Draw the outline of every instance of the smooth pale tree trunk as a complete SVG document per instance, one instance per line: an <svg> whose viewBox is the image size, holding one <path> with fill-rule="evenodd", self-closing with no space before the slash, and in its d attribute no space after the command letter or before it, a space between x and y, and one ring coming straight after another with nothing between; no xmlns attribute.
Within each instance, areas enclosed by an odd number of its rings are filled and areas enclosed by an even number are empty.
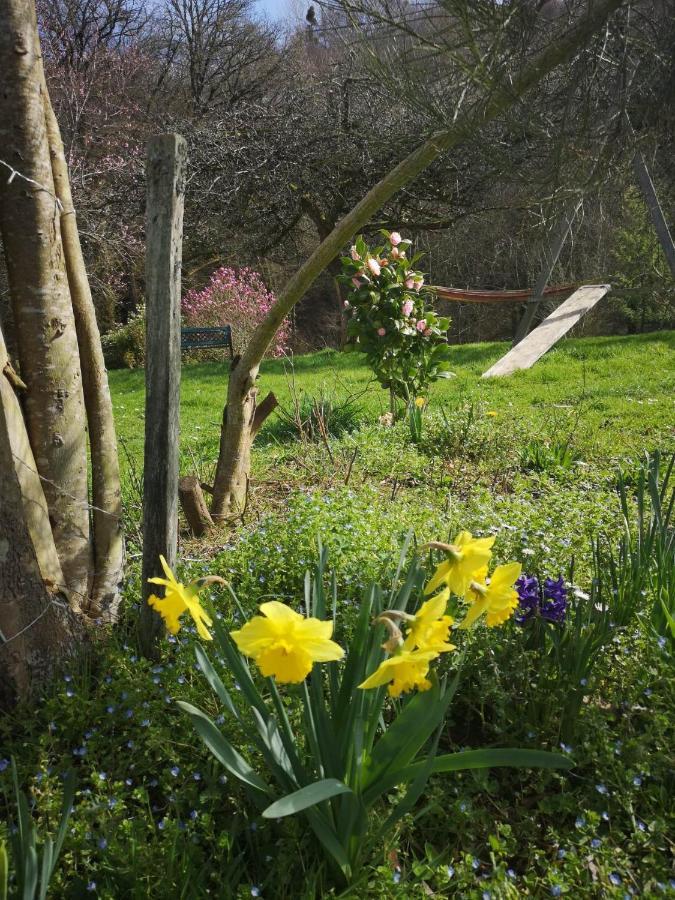
<svg viewBox="0 0 675 900"><path fill-rule="evenodd" d="M217 523L231 517L241 515L245 507L251 466L251 454L253 439L252 428L256 410L257 389L255 385L260 361L244 370L240 360L236 361L230 374L227 403L223 415L218 459L214 483L214 492L211 510L212 519Z"/></svg>
<svg viewBox="0 0 675 900"><path fill-rule="evenodd" d="M29 0L4 0L0 7L0 59L2 63L2 87L0 91L0 142L6 162L21 173L9 183L7 177L0 178L0 220L22 378L26 384L25 403L27 428L50 512L53 533L64 576L73 603L80 606L88 598L90 583L90 554L86 441L84 404L77 337L61 240L59 206L55 193L44 112L44 85L34 6Z"/></svg>
<svg viewBox="0 0 675 900"><path fill-rule="evenodd" d="M240 513L245 504L250 473L253 417L255 412L255 385L261 361L274 336L284 319L322 271L335 259L344 246L399 189L413 180L444 152L458 145L519 102L522 96L559 65L569 60L588 39L625 0L601 0L589 4L587 13L561 37L553 41L508 84L497 85L483 100L476 103L446 130L436 133L386 175L335 227L287 284L273 307L257 329L243 354L234 364L230 374L213 495L212 514L214 520L222 521Z"/></svg>
<svg viewBox="0 0 675 900"><path fill-rule="evenodd" d="M0 710L12 706L21 697L27 696L37 683L44 683L67 658L74 655L80 649L82 624L65 597L44 582L22 514L21 488L13 472L3 467L0 471L0 490L3 500L3 514L0 518L0 578L4 587L0 602L2 625L0 636ZM0 411L0 454L7 449L7 434L5 418ZM53 653L56 645L59 649L58 657Z"/></svg>
<svg viewBox="0 0 675 900"><path fill-rule="evenodd" d="M46 90L33 0L1 0L0 9L0 159L3 163L0 184L0 231L8 275L19 368L18 375L8 360L4 338L0 335L0 703L10 703L33 692L71 656L82 650L91 620L115 618L123 560L119 476L111 404L90 291L83 262L61 140ZM91 432L93 505L88 491L87 422Z"/></svg>
<svg viewBox="0 0 675 900"><path fill-rule="evenodd" d="M64 584L64 578L53 537L49 520L49 511L26 428L20 403L16 391L21 386L12 375L3 334L0 330L0 414L2 418L5 437L1 458L13 464L1 467L11 474L5 476L11 479L12 467L23 501L23 515L42 579L52 589Z"/></svg>
<svg viewBox="0 0 675 900"><path fill-rule="evenodd" d="M6 359L3 339L0 333L0 460L16 459L17 465L0 465L0 497L2 501L0 520L0 677L0 709L11 707L19 697L26 696L36 682L41 683L52 675L57 665L77 651L83 637L81 624L60 587L63 577L49 526L47 505L26 432L21 409L12 384L5 373ZM58 656L53 652L56 645L59 649Z"/></svg>
<svg viewBox="0 0 675 900"><path fill-rule="evenodd" d="M115 619L119 602L124 559L120 473L111 397L94 306L81 248L64 150L59 128L46 88L43 95L45 116L56 195L61 203L61 236L78 341L91 455L92 479L92 513L94 560L94 576L87 611L90 615L110 621Z"/></svg>

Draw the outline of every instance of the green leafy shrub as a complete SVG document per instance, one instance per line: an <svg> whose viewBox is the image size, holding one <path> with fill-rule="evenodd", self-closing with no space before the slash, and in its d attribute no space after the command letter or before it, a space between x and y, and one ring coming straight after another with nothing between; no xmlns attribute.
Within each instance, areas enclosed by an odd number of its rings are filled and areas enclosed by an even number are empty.
<svg viewBox="0 0 675 900"><path fill-rule="evenodd" d="M397 232L383 232L388 244L370 249L361 235L357 239L348 257L342 258L342 273L338 278L350 289L345 305L348 317L347 331L350 347L364 353L380 384L389 389L392 397L403 401L406 407L427 390L430 384L440 378L451 377L449 371L450 348L447 343L448 319L437 316L428 305L428 292L421 291L425 280L422 274L413 268L420 255L408 259L407 253L412 241L402 239Z"/></svg>
<svg viewBox="0 0 675 900"><path fill-rule="evenodd" d="M101 340L105 363L109 369L135 368L145 366L145 312L142 306L135 313L126 324L118 326L113 330L102 336Z"/></svg>

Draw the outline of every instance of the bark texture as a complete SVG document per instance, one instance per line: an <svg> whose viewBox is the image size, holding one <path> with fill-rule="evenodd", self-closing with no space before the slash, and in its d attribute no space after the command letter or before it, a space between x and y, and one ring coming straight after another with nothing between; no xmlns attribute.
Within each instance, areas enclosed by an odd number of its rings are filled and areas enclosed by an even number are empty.
<svg viewBox="0 0 675 900"><path fill-rule="evenodd" d="M195 476L185 476L179 479L178 490L179 500L191 531L197 537L201 537L212 528L214 524L205 501L200 482Z"/></svg>
<svg viewBox="0 0 675 900"><path fill-rule="evenodd" d="M12 465L0 465L0 496L2 500L2 514L0 518L0 619L0 710L9 708L20 698L28 697L53 674L58 665L81 649L83 634L81 620L70 607L66 597L50 579L45 579L45 566L54 561L44 556L40 559L24 514L26 503L31 504L31 498L26 496L16 468ZM12 458L13 449L9 434L16 425L11 410L16 399L9 396L12 389L4 374L0 375L0 460L5 461Z"/></svg>
<svg viewBox="0 0 675 900"><path fill-rule="evenodd" d="M218 460L215 475L211 514L214 521L219 522L241 515L245 507L251 466L251 452L253 440L252 428L255 419L257 390L254 386L260 363L248 370L243 369L240 361L236 360L228 382L227 404L223 414Z"/></svg>
<svg viewBox="0 0 675 900"><path fill-rule="evenodd" d="M0 330L0 407L7 438L3 459L10 474L12 465L21 494L26 527L35 551L38 567L43 580L51 589L59 587L65 590L65 584L49 521L49 512L26 429L19 400L15 393L15 387L7 369L8 360L4 337Z"/></svg>
<svg viewBox="0 0 675 900"><path fill-rule="evenodd" d="M187 158L187 145L183 138L175 134L156 136L148 143L146 172L147 186L146 219L146 373L143 523L142 603L138 623L139 644L144 655L157 659L159 654L158 639L164 632L164 621L146 602L156 588L148 583L148 578L163 575L159 557L163 555L173 570L176 560L178 528L179 432L180 354L180 307L183 215Z"/></svg>
<svg viewBox="0 0 675 900"><path fill-rule="evenodd" d="M92 511L94 562L94 577L87 608L88 614L114 622L120 601L120 587L123 575L124 553L120 475L111 397L94 306L81 248L63 145L58 125L46 88L43 95L46 122L55 190L61 205L60 221L62 242L79 346L82 379L91 454L92 480Z"/></svg>
<svg viewBox="0 0 675 900"><path fill-rule="evenodd" d="M5 165L0 180L0 229L7 268L20 373L13 371L0 330L0 685L0 705L8 706L34 692L69 658L82 650L91 618L113 619L117 608L123 560L119 471L110 397L91 296L79 242L62 143L45 83L33 0L1 0L0 13L0 157ZM87 421L91 432L93 508L88 496ZM93 538L90 529L90 509L93 513Z"/></svg>
<svg viewBox="0 0 675 900"><path fill-rule="evenodd" d="M0 178L0 226L5 252L22 377L27 386L25 404L27 429L49 508L52 530L64 577L72 599L81 604L89 595L90 554L88 500L85 416L77 337L61 240L59 206L54 189L44 111L44 84L34 5L30 0L5 0L0 6L0 56L3 71L0 92L0 142L5 160L19 173L12 179Z"/></svg>

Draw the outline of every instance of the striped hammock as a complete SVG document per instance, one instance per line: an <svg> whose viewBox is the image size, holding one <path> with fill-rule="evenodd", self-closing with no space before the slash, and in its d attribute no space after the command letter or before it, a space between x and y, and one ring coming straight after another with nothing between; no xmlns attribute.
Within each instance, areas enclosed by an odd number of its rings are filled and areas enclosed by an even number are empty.
<svg viewBox="0 0 675 900"><path fill-rule="evenodd" d="M493 291L465 290L457 288L448 288L440 286L429 286L429 290L434 293L441 299L456 302L481 303L508 302L524 302L533 296L533 289ZM543 292L543 296L569 293L579 285L574 284L565 284L546 287Z"/></svg>

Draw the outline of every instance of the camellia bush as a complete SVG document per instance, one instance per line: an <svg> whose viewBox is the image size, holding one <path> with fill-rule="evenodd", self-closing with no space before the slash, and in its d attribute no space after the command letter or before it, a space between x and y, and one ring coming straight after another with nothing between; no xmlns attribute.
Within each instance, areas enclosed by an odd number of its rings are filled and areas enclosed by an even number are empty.
<svg viewBox="0 0 675 900"><path fill-rule="evenodd" d="M366 354L368 362L381 385L391 391L393 412L396 398L400 400L409 408L426 393L430 384L440 378L452 377L449 371L451 350L447 343L448 318L440 317L428 306L428 291L424 291L424 275L414 267L421 254L407 258L412 241L402 238L399 233L382 231L388 243L371 249L360 235L350 250L350 256L342 258L342 272L339 278L350 289L345 305L348 318L347 330L349 346Z"/></svg>
<svg viewBox="0 0 675 900"><path fill-rule="evenodd" d="M196 648L197 663L222 707L224 726L221 730L206 712L189 703L178 701L213 756L242 784L253 806L267 819L302 814L341 882L352 883L371 853L383 851L401 820L418 803L432 774L501 766L570 767L570 760L559 754L533 750L495 748L447 753L438 753L446 715L459 679L438 673L439 658L457 649L450 639L483 620L489 628L500 625L512 616L520 601L514 585L521 572L520 562L499 565L487 577L494 537L478 538L462 531L451 544L430 544L445 556L426 585L423 566L417 556L403 574L410 538L403 549L391 593L374 584L367 589L354 623L337 617L337 583L326 578L326 552L321 550L313 578L307 574L303 612L275 599L260 605L260 615L248 617L233 593L243 621L240 629L227 633L216 616L204 609L198 596L204 580L183 587L165 566L167 578L154 581L165 586L165 596L148 598L175 635L185 613L193 619L203 640L213 640L237 691L232 694L200 644ZM239 749L232 742L232 734L246 735ZM462 620L456 626L454 610L461 610Z"/></svg>
<svg viewBox="0 0 675 900"><path fill-rule="evenodd" d="M254 332L276 301L274 293L268 290L259 274L247 267L236 270L228 267L221 267L213 273L208 283L203 289L190 291L183 297L181 306L184 327L211 327L228 325L232 327L233 348L236 354L242 353ZM277 331L269 347L268 355L276 357L283 355L288 347L290 331L285 321Z"/></svg>

